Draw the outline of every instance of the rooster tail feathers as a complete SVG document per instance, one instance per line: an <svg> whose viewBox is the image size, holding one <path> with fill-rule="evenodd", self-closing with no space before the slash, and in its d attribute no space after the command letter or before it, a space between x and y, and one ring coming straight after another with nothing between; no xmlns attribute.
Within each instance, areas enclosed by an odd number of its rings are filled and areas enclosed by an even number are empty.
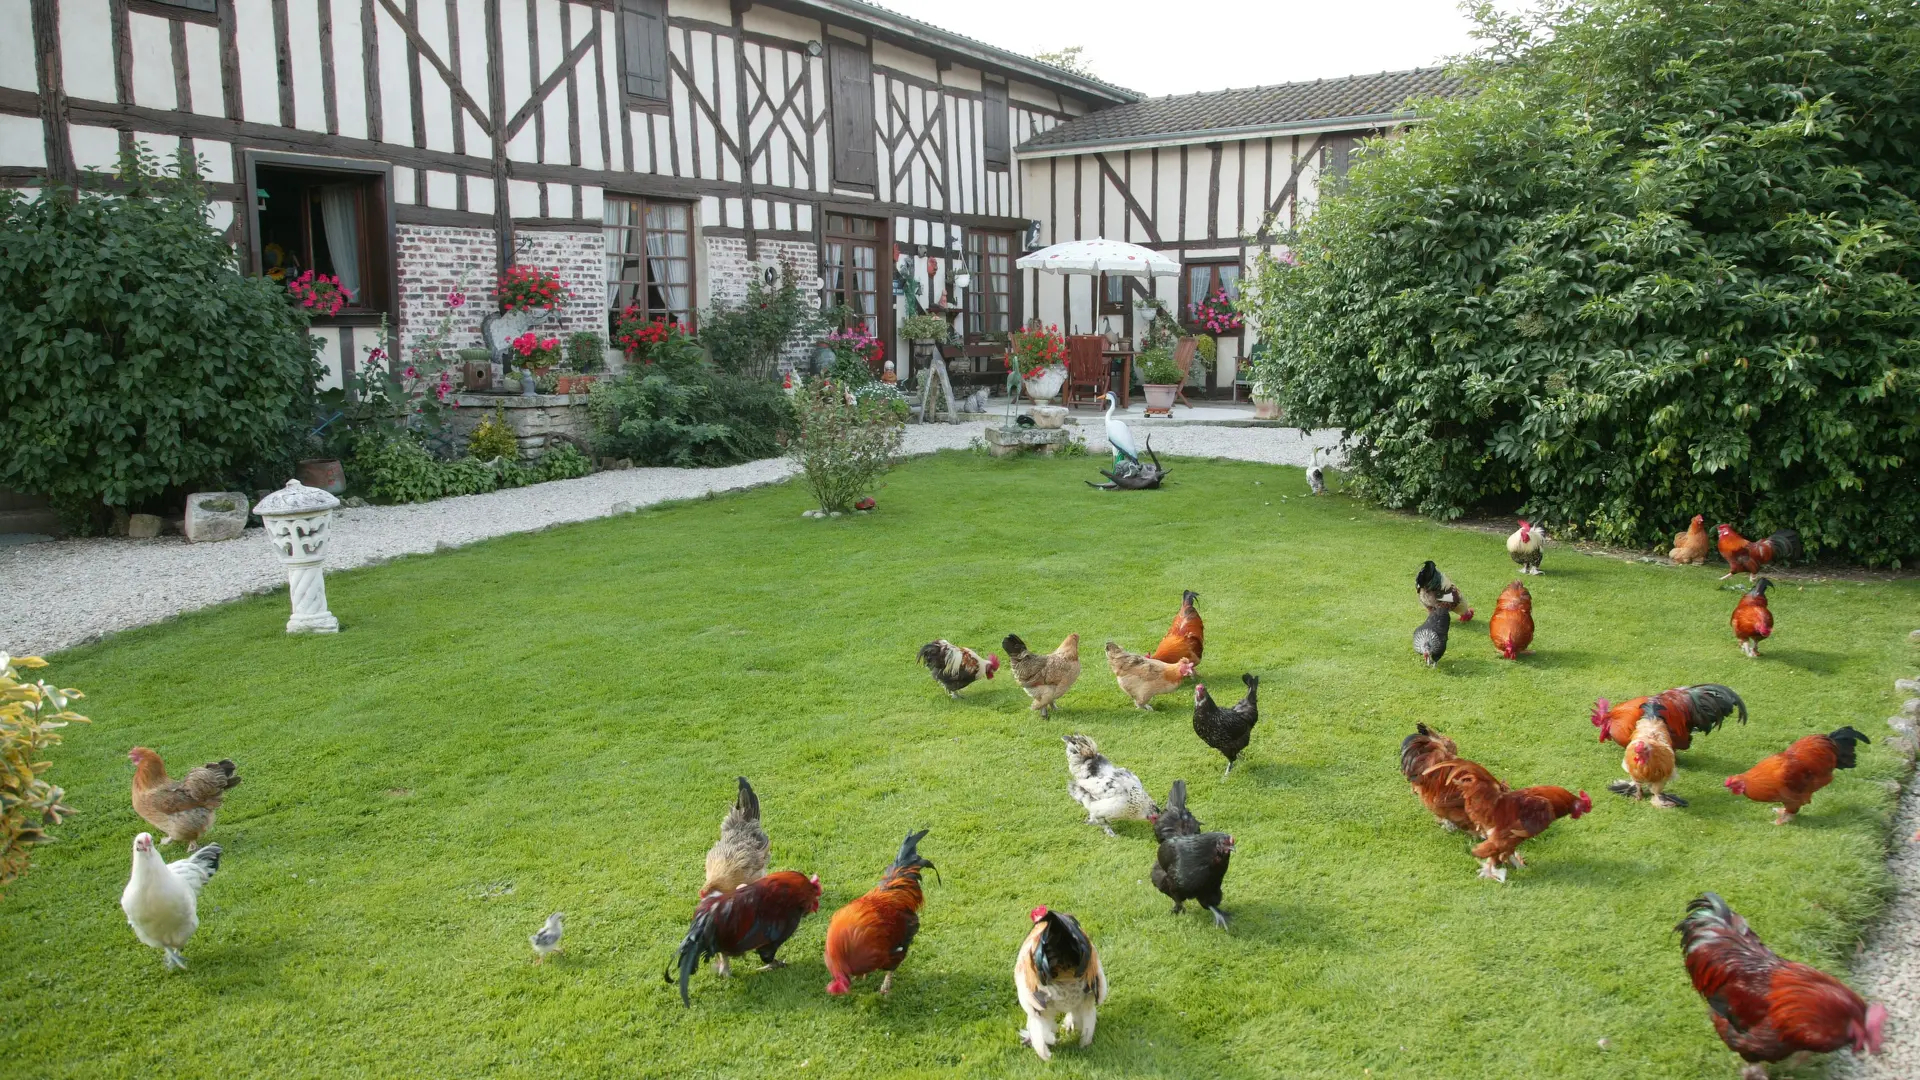
<svg viewBox="0 0 1920 1080"><path fill-rule="evenodd" d="M917 845L928 833L930 829L923 829L917 832L909 832L904 839L897 856L882 877L882 885L897 873L911 871L917 878L918 871L924 868L934 868L934 864L920 855L917 850Z"/></svg>
<svg viewBox="0 0 1920 1080"><path fill-rule="evenodd" d="M923 645L918 652L918 660L931 671L941 671L946 667L949 644L942 639Z"/></svg>
<svg viewBox="0 0 1920 1080"><path fill-rule="evenodd" d="M1800 556L1802 552L1800 534L1795 530L1787 529L1774 533L1768 540L1774 546L1774 559L1786 559Z"/></svg>
<svg viewBox="0 0 1920 1080"><path fill-rule="evenodd" d="M663 979L672 984L677 967L679 990L685 1007L690 1007L689 984L692 974L706 958L715 952L713 939L712 906L703 906L695 915L686 936L680 946L674 964L663 973Z"/></svg>
<svg viewBox="0 0 1920 1080"><path fill-rule="evenodd" d="M1689 688L1688 693L1693 715L1690 719L1690 726L1695 732L1707 733L1717 729L1728 715L1737 711L1738 723L1745 724L1748 719L1747 709L1742 698L1729 687L1719 684L1701 684Z"/></svg>
<svg viewBox="0 0 1920 1080"><path fill-rule="evenodd" d="M1828 734L1828 739L1833 743L1837 768L1854 768L1856 764L1856 743L1871 744L1871 740L1864 734L1847 725Z"/></svg>
<svg viewBox="0 0 1920 1080"><path fill-rule="evenodd" d="M188 857L166 865L168 870L187 885L196 896L219 868L223 848L218 844L206 844Z"/></svg>
<svg viewBox="0 0 1920 1080"><path fill-rule="evenodd" d="M1247 689L1246 699L1250 702L1256 702L1259 681L1259 677L1249 673L1243 673L1241 677Z"/></svg>
<svg viewBox="0 0 1920 1080"><path fill-rule="evenodd" d="M1686 914L1674 929L1682 934L1683 952L1690 952L1699 937L1720 933L1741 934L1745 929L1744 922L1717 893L1707 892L1688 903Z"/></svg>
<svg viewBox="0 0 1920 1080"><path fill-rule="evenodd" d="M1023 640L1018 635L1010 634L1002 640L1002 649L1007 652L1010 661L1017 661L1028 654L1029 650Z"/></svg>
<svg viewBox="0 0 1920 1080"><path fill-rule="evenodd" d="M1191 590L1184 590L1182 596L1182 608L1189 611L1193 609L1194 605L1197 601L1197 593Z"/></svg>
<svg viewBox="0 0 1920 1080"><path fill-rule="evenodd" d="M735 807L746 821L758 823L760 819L760 805L757 796L746 777L737 777L738 790Z"/></svg>
<svg viewBox="0 0 1920 1080"><path fill-rule="evenodd" d="M1185 780L1176 780L1171 787L1167 802L1166 813L1186 810L1187 786Z"/></svg>

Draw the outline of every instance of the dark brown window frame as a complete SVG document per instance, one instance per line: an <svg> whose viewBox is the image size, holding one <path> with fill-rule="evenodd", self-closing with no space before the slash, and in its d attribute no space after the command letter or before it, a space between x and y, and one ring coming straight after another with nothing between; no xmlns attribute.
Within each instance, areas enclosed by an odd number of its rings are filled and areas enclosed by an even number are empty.
<svg viewBox="0 0 1920 1080"><path fill-rule="evenodd" d="M259 276L264 273L258 203L258 168L262 165L316 172L330 172L376 179L378 194L384 205L384 216L363 218L363 235L369 242L367 265L379 272L381 296L377 304L357 304L333 316L315 316L314 325L375 325L383 315L397 326L399 298L393 170L391 163L369 159L350 159L238 148L241 157L242 197L246 226L250 274ZM361 299L367 297L364 282Z"/></svg>
<svg viewBox="0 0 1920 1080"><path fill-rule="evenodd" d="M828 251L834 242L863 245L871 243L875 250L875 312L876 334L883 342L891 338L893 314L892 294L893 282L894 221L891 217L874 215L861 209L822 208L819 212L820 232L819 254L824 305L829 308L846 302L845 293L833 294L824 288L829 279ZM831 230L830 225L835 217L865 220L876 224L876 234L870 237Z"/></svg>
<svg viewBox="0 0 1920 1080"><path fill-rule="evenodd" d="M642 250L644 260L645 211L648 206L672 206L686 211L688 252L685 258L688 270L686 315L684 319L675 320L691 328L698 328L699 271L698 251L699 205L684 198L661 198L639 193L608 190L603 197L603 203L618 202L637 203L640 207ZM615 292L622 279L609 275L606 281L610 321L622 309L614 306ZM604 223L604 210L602 229L627 226L614 226ZM673 308L664 309L670 319ZM654 309L649 305L646 309L650 316ZM676 255L664 257L677 260Z"/></svg>
<svg viewBox="0 0 1920 1080"><path fill-rule="evenodd" d="M1179 305L1176 314L1179 325L1189 330L1198 331L1203 329L1191 320L1188 307L1196 300L1191 291L1191 269L1203 266L1214 268L1206 293L1209 297L1220 284L1219 267L1232 267L1236 272L1236 284L1244 278L1245 268L1238 257L1220 257L1216 258L1195 258L1184 260L1181 266Z"/></svg>
<svg viewBox="0 0 1920 1080"><path fill-rule="evenodd" d="M1002 340L1020 327L1022 272L1014 265L1022 253L1023 234L1010 230L969 227L965 231L962 249L962 263L975 278L966 293L962 323L964 340L974 343L987 340ZM987 254L983 244L979 250L982 260L981 268L975 269L970 258L975 252L975 243L991 236L999 236L1008 241L1007 262L1006 316L1007 330L974 329L976 318L984 324L986 313L985 308L975 311L974 304L977 297L983 297L988 273L984 261Z"/></svg>
<svg viewBox="0 0 1920 1080"><path fill-rule="evenodd" d="M630 107L648 111L662 111L668 107L671 93L671 49L666 35L669 29L669 13L667 0L613 0L613 9L616 16L616 61L620 86L623 96ZM632 76L628 69L628 22L629 8L639 9L643 7L656 9L662 32L662 36L658 52L660 93L656 96L637 92L632 89Z"/></svg>
<svg viewBox="0 0 1920 1080"><path fill-rule="evenodd" d="M219 25L219 0L126 0L129 11L165 18L211 25Z"/></svg>

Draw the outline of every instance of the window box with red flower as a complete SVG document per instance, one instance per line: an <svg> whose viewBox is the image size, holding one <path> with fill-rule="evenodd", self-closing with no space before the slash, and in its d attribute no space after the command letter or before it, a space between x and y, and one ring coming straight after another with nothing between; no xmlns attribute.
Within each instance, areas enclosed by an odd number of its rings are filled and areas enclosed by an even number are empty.
<svg viewBox="0 0 1920 1080"><path fill-rule="evenodd" d="M287 282L287 289L291 297L315 315L334 316L352 300L351 293L342 286L338 277L308 270Z"/></svg>

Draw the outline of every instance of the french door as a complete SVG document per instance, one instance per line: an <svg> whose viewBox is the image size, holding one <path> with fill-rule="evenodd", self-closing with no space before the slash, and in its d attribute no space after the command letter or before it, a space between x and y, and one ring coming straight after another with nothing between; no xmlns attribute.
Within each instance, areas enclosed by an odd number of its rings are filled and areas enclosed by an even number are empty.
<svg viewBox="0 0 1920 1080"><path fill-rule="evenodd" d="M882 278L892 268L883 257L883 220L828 213L824 218L824 276L828 304L844 304L864 321L869 332L884 340L891 281Z"/></svg>

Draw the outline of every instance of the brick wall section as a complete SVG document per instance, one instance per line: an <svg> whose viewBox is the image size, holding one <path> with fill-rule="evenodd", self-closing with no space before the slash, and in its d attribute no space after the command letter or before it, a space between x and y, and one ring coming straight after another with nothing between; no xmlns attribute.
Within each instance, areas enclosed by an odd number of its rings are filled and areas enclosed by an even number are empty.
<svg viewBox="0 0 1920 1080"><path fill-rule="evenodd" d="M600 230L563 232L527 230L518 233L517 262L555 271L575 295L561 313L559 324L566 334L585 330L605 337L607 333L606 262L605 241Z"/></svg>
<svg viewBox="0 0 1920 1080"><path fill-rule="evenodd" d="M395 227L398 257L401 331L404 343L410 346L435 330L446 313L445 300L464 278L468 304L456 311L449 335L454 349L480 346L479 323L487 311L495 273L496 260L493 230L404 224Z"/></svg>
<svg viewBox="0 0 1920 1080"><path fill-rule="evenodd" d="M465 280L466 306L455 312L449 339L453 349L481 346L480 322L491 311L496 265L493 230L458 227L399 225L396 230L400 283L400 314L404 342L410 346L435 330L446 313L445 298ZM576 295L562 313L558 328L565 334L584 329L605 336L606 270L603 236L596 231L529 231L520 233L519 262L556 271Z"/></svg>
<svg viewBox="0 0 1920 1080"><path fill-rule="evenodd" d="M709 303L736 303L746 295L749 284L768 267L778 267L783 260L791 264L802 281L811 280L819 274L818 250L815 244L802 241L761 240L758 245L759 260L749 262L746 241L736 237L706 236L705 241L706 250L705 281ZM781 359L782 373L807 362L812 350L810 343L800 343L788 349Z"/></svg>

